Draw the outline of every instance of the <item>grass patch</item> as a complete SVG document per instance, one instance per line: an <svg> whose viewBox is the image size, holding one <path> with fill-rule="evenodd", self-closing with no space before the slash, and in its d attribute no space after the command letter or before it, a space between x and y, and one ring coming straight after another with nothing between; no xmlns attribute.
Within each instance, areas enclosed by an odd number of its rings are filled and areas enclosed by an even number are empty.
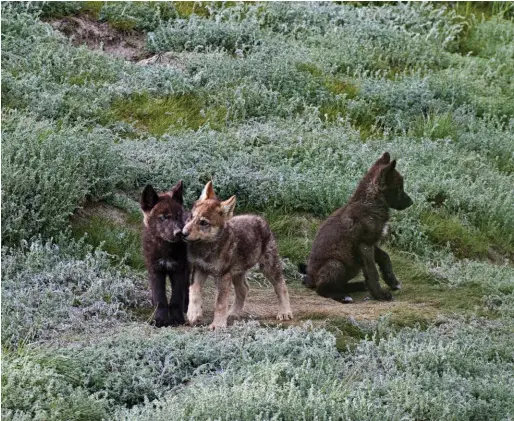
<svg viewBox="0 0 514 421"><path fill-rule="evenodd" d="M460 258L487 258L490 243L489 238L474 227L464 225L458 217L454 216L448 216L433 212L424 212L421 216L421 221L427 232L428 237L431 242L439 246L444 246L448 244L455 255Z"/></svg>
<svg viewBox="0 0 514 421"><path fill-rule="evenodd" d="M397 294L399 300L404 301L408 301L415 304L424 304L436 310L438 314L450 314L454 313L466 315L475 314L486 316L492 316L492 313L486 311L483 305L483 297L487 295L484 287L476 284L464 286L451 290L434 275L427 271L424 266L412 258L402 254L390 252L390 256L392 261L394 271L397 277L402 283L402 288ZM410 314L410 320L416 322L423 319L423 317Z"/></svg>
<svg viewBox="0 0 514 421"><path fill-rule="evenodd" d="M77 219L72 224L72 230L75 238L80 238L87 234L86 241L94 247L98 247L110 254L115 262L119 262L124 258L126 264L138 270L143 270L145 266L141 246L141 231L133 225L123 225L106 217L96 215L86 219Z"/></svg>
<svg viewBox="0 0 514 421"><path fill-rule="evenodd" d="M105 3L104 1L87 1L83 3L83 5L81 11L88 14L92 18L96 20L98 20L100 15L101 10Z"/></svg>
<svg viewBox="0 0 514 421"><path fill-rule="evenodd" d="M179 1L174 3L175 8L179 16L183 18L187 18L194 14L199 16L206 17L210 16L210 12L206 5L199 1Z"/></svg>
<svg viewBox="0 0 514 421"><path fill-rule="evenodd" d="M270 226L272 231L277 239L280 255L288 258L295 264L303 262L307 260L313 240L321 221L318 219L308 215L296 214L290 215L275 211L267 211L264 215Z"/></svg>
<svg viewBox="0 0 514 421"><path fill-rule="evenodd" d="M339 352L345 352L354 349L359 342L372 334L372 330L365 327L347 317L329 317L325 314L319 313L302 314L301 320L308 320L313 321L314 325L324 328L335 336L336 340L336 346Z"/></svg>
<svg viewBox="0 0 514 421"><path fill-rule="evenodd" d="M456 139L458 132L457 124L454 120L451 113L447 113L441 114L433 113L426 116L419 116L414 120L411 134L416 137L425 137L433 140L447 138Z"/></svg>
<svg viewBox="0 0 514 421"><path fill-rule="evenodd" d="M394 326L398 328L411 327L418 327L422 329L426 329L432 324L435 314L429 311L421 310L423 309L412 308L407 305L401 307L395 308L392 312L389 320Z"/></svg>
<svg viewBox="0 0 514 421"><path fill-rule="evenodd" d="M506 19L510 19L514 18L514 6L511 2L489 1L465 1L461 2L457 2L453 3L452 8L461 16L462 16L468 20L473 18L473 16L480 19L487 20L499 16Z"/></svg>
<svg viewBox="0 0 514 421"><path fill-rule="evenodd" d="M336 338L336 347L340 353L356 347L356 346L361 340L365 339L369 332L363 329L350 319L342 317L343 318L336 318L328 319L327 322L326 329L332 333L333 333Z"/></svg>
<svg viewBox="0 0 514 421"><path fill-rule="evenodd" d="M338 95L345 94L346 98L351 99L356 97L358 93L358 89L355 85L348 81L334 77L325 77L324 86L331 92Z"/></svg>
<svg viewBox="0 0 514 421"><path fill-rule="evenodd" d="M111 105L110 119L121 120L129 122L134 122L137 127L159 137L165 133L179 129L191 129L195 130L207 123L214 129L221 130L224 126L224 118L227 110L222 107L208 108L204 101L200 96L189 94L158 98L152 97L148 93L132 95L130 98L117 100Z"/></svg>

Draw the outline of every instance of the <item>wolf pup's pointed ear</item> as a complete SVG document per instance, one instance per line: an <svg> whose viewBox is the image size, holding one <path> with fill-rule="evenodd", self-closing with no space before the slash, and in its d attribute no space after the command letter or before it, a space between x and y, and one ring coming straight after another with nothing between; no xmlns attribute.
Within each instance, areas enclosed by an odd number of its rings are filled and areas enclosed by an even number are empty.
<svg viewBox="0 0 514 421"><path fill-rule="evenodd" d="M222 202L221 201L221 206L223 213L226 218L230 218L233 216L233 212L236 204L236 196L233 196L228 199Z"/></svg>
<svg viewBox="0 0 514 421"><path fill-rule="evenodd" d="M396 160L394 160L380 170L378 177L378 181L380 185L386 185L390 184L392 174L395 169L396 165Z"/></svg>
<svg viewBox="0 0 514 421"><path fill-rule="evenodd" d="M379 164L384 165L389 164L391 159L390 156L389 152L385 151L382 156L377 160L375 164Z"/></svg>
<svg viewBox="0 0 514 421"><path fill-rule="evenodd" d="M157 194L151 185L147 185L143 190L140 202L142 211L144 212L148 212L152 210L153 208L157 203L159 199L158 195Z"/></svg>
<svg viewBox="0 0 514 421"><path fill-rule="evenodd" d="M212 182L213 181L209 181L205 186L203 190L199 199L201 201L209 199L214 199L216 198L213 187Z"/></svg>
<svg viewBox="0 0 514 421"><path fill-rule="evenodd" d="M172 196L173 199L177 201L181 204L183 204L183 180L179 180L176 185L171 188L170 192Z"/></svg>

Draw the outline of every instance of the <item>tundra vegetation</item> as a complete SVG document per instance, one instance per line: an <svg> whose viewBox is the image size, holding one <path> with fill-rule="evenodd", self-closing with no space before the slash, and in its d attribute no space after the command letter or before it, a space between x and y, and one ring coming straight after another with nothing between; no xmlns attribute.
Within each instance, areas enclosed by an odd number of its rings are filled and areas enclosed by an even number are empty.
<svg viewBox="0 0 514 421"><path fill-rule="evenodd" d="M2 157L2 419L8 420L329 419L508 420L514 417L514 6L510 3L393 4L351 3L206 3L2 2ZM237 213L248 211L265 215L276 234L296 320L277 326L269 319L237 324L226 332L209 333L205 328L154 329L145 322L153 315L140 249L141 219L137 198L145 183L162 192L183 178L188 208L211 178L220 197L238 196ZM345 203L366 170L386 149L397 159L414 206L394 214L384 246L403 285L392 303L365 302L360 295L351 306L338 305L330 316L303 305L314 293L303 288L294 264L305 261L320 220ZM253 297L272 288L263 279L252 275Z"/></svg>

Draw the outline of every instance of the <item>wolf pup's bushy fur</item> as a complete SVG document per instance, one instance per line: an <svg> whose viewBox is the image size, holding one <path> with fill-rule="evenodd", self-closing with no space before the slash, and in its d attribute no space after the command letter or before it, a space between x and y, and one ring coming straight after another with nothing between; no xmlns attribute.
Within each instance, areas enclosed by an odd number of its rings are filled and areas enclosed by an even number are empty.
<svg viewBox="0 0 514 421"><path fill-rule="evenodd" d="M403 210L412 205L412 200L404 191L403 178L396 170L396 160L391 161L389 152L385 152L368 171L347 204L333 213L320 227L313 243L306 270L305 284L311 288L315 288L319 295L343 302L350 302L351 298L345 295L349 292L367 289L376 300L392 300L391 292L381 289L379 282L379 278L375 263L379 266L383 279L391 289L400 289L400 284L393 272L391 261L387 253L378 246L389 219L389 208ZM349 283L361 269L366 281Z"/></svg>
<svg viewBox="0 0 514 421"><path fill-rule="evenodd" d="M202 302L201 289L204 282L210 274L214 277L216 284L216 293L214 319L209 328L213 329L226 327L228 315L239 317L242 313L246 296L249 288L245 278L246 272L258 263L260 268L273 285L279 301L278 320L292 319L292 315L287 288L284 280L274 237L267 223L263 218L253 215L232 216L236 201L235 195L224 201L217 200L211 182L207 182L199 199L193 206L190 218L182 231L188 246L188 258L193 266L193 280L189 292L190 301L187 316L189 322L192 326L199 322L202 316ZM228 304L231 282L234 286L235 294L235 301L228 314Z"/></svg>
<svg viewBox="0 0 514 421"><path fill-rule="evenodd" d="M151 185L147 185L144 189L141 196L141 207L144 214L143 245L143 250L151 288L153 305L157 307L154 316L155 326L160 327L185 323L184 314L187 310L188 302L189 272L187 258L187 246L182 240L182 230L189 214L183 209L183 184L180 180L169 192L157 194ZM169 305L166 294L166 276L169 276L172 289Z"/></svg>

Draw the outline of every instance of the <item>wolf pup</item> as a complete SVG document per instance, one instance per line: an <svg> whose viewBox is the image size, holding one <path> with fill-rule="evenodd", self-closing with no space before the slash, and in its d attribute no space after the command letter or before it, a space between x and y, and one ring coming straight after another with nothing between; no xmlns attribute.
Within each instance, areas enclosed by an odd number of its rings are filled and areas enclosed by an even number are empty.
<svg viewBox="0 0 514 421"><path fill-rule="evenodd" d="M183 184L180 180L169 192L157 194L151 185L147 185L144 189L141 196L141 207L144 214L143 247L144 257L152 292L153 305L157 307L154 317L156 327L184 324L184 313L187 309L188 303L189 271L187 259L187 246L182 240L182 229L188 216L183 207ZM166 278L168 274L172 289L171 298L168 305L166 293Z"/></svg>
<svg viewBox="0 0 514 421"><path fill-rule="evenodd" d="M376 300L392 300L392 294L380 287L378 274L375 263L379 266L383 279L393 291L401 287L393 271L391 261L387 253L377 246L386 229L389 216L389 209L403 210L412 205L412 200L404 191L403 177L395 170L396 160L391 161L389 152L385 152L368 171L347 204L333 213L320 227L315 237L309 258L304 283L309 287L315 289L319 295L343 302L353 301L346 294L353 291L363 291L367 289ZM359 270L363 271L365 282L348 283L358 274ZM305 265L299 269L305 273Z"/></svg>
<svg viewBox="0 0 514 421"><path fill-rule="evenodd" d="M284 280L274 237L267 223L263 218L253 215L232 216L236 202L235 195L224 201L216 199L211 180L204 188L199 200L195 202L190 217L183 230L183 235L188 245L188 258L193 266L193 280L189 290L190 300L187 316L190 325L198 324L202 316L202 303L201 288L209 274L214 277L217 288L214 317L210 329L226 327L228 315L239 317L242 314L245 300L249 287L245 279L246 272L258 263L260 268L272 284L279 300L279 311L276 319L283 320L292 319L292 315L287 288ZM231 282L234 286L235 294L235 301L228 314L228 304Z"/></svg>

